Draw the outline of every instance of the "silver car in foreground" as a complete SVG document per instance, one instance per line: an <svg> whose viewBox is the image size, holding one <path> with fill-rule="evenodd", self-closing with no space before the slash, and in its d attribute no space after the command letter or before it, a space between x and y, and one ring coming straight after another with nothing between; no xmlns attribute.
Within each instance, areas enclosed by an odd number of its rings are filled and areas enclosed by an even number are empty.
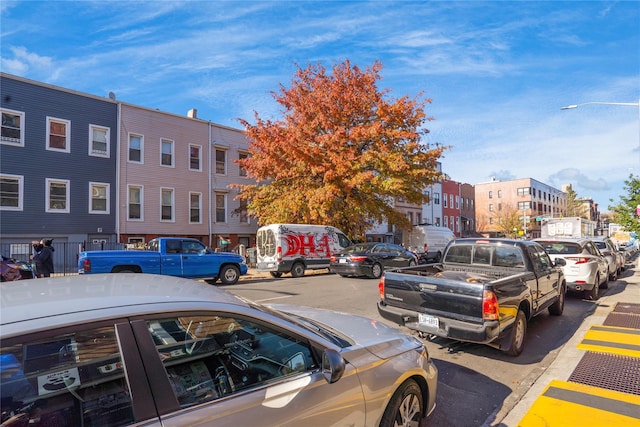
<svg viewBox="0 0 640 427"><path fill-rule="evenodd" d="M46 425L67 426L215 426L222 425L245 426L419 426L435 406L437 371L422 341L373 319L332 311L284 305L267 307L245 300L216 287L188 279L140 274L108 274L25 280L1 284L0 324L1 425L22 426Z"/></svg>

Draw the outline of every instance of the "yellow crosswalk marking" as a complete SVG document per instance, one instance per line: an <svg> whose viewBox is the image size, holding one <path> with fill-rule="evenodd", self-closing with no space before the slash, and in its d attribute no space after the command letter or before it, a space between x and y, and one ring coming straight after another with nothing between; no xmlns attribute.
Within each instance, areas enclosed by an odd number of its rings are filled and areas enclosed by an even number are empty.
<svg viewBox="0 0 640 427"><path fill-rule="evenodd" d="M626 356L635 357L640 357L640 330L632 328L613 327L598 325L593 325L586 333L583 339L577 346L581 350L609 353Z"/></svg>
<svg viewBox="0 0 640 427"><path fill-rule="evenodd" d="M640 427L640 396L569 382L553 380L536 400L522 420L518 423L518 427L546 427L551 426L574 427L608 427L613 426Z"/></svg>

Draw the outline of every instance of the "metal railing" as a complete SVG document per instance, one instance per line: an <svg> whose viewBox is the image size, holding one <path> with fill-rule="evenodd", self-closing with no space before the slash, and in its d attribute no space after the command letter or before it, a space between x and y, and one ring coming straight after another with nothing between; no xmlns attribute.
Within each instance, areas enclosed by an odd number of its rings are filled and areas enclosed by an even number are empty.
<svg viewBox="0 0 640 427"><path fill-rule="evenodd" d="M54 271L56 276L61 275L73 275L78 273L78 269L77 265L79 253L85 250L109 250L116 249L120 250L125 249L125 245L117 242L101 242L97 243L85 242L58 242L54 241L53 248ZM3 243L0 243L0 255L29 263L34 252L31 243Z"/></svg>

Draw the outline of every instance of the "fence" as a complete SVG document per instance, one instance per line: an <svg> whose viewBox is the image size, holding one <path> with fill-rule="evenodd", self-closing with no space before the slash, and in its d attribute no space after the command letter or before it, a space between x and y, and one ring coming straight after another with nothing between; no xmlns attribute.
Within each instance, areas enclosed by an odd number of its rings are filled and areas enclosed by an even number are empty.
<svg viewBox="0 0 640 427"><path fill-rule="evenodd" d="M125 249L125 245L117 242L101 242L97 243L85 242L58 242L54 241L53 248L54 270L56 275L70 275L79 273L77 265L79 253L85 250L100 250ZM31 243L0 243L0 254L7 257L26 262L30 262L30 257L33 253L33 249Z"/></svg>

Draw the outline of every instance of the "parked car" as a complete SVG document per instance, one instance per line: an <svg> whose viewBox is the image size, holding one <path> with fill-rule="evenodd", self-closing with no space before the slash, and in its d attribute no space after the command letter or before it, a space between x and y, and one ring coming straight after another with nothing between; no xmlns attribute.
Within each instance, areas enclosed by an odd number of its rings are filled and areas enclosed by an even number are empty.
<svg viewBox="0 0 640 427"><path fill-rule="evenodd" d="M331 256L329 271L344 276L367 276L371 278L379 278L382 274L384 269L402 267L413 266L418 263L417 255L412 252L399 245L377 242L371 243L361 243L352 245L337 253Z"/></svg>
<svg viewBox="0 0 640 427"><path fill-rule="evenodd" d="M597 300L599 296L599 288L608 288L609 269L607 261L593 242L587 238L540 238L534 240L541 244L552 260L563 258L567 263L562 267L567 283L567 289L583 293L586 299Z"/></svg>
<svg viewBox="0 0 640 427"><path fill-rule="evenodd" d="M17 260L13 258L2 256L0 263L0 281L3 282L35 278L32 265L26 262Z"/></svg>
<svg viewBox="0 0 640 427"><path fill-rule="evenodd" d="M613 241L609 237L600 236L589 238L596 246L607 260L609 271L609 281L616 281L623 269L625 262L625 255L619 251Z"/></svg>
<svg viewBox="0 0 640 427"><path fill-rule="evenodd" d="M223 290L194 280L163 275L124 273L70 276L22 281L20 286L3 287L0 302L0 384L2 425L119 426L131 425L172 426L259 425L263 426L336 425L368 426L419 425L436 406L437 370L421 340L376 320L343 313L289 305L261 306Z"/></svg>

